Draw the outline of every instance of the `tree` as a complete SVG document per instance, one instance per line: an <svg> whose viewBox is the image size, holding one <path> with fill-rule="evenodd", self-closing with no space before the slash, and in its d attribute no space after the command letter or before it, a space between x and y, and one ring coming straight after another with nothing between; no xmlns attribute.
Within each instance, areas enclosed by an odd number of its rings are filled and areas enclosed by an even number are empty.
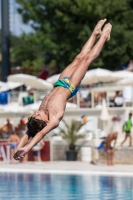
<svg viewBox="0 0 133 200"><path fill-rule="evenodd" d="M133 25L132 21L133 11L130 5L131 1L119 0L112 1L112 0L105 1L103 0L57 0L34 0L36 1L28 0L16 0L20 5L18 12L22 15L24 23L30 23L35 31L35 38L38 38L38 47L41 47L43 50L44 59L51 60L55 58L60 63L63 68L69 64L80 51L81 48L86 41L89 37L95 25L99 19L107 17L108 21L112 23L113 27L111 38L111 41L107 44L105 46L100 56L96 61L92 63L91 68L100 67L107 68L113 70L119 68L120 65L126 62L133 57Z"/></svg>
<svg viewBox="0 0 133 200"><path fill-rule="evenodd" d="M44 54L43 48L40 44L40 41L38 44L38 37L34 34L26 34L24 33L20 36L16 36L10 33L10 55L11 67L22 66L25 68L32 69L31 74L33 74L40 70L44 64L44 58L43 60ZM1 68L2 51L1 53L2 49L1 40L0 41L0 66ZM1 36L1 29L0 31L0 38Z"/></svg>
<svg viewBox="0 0 133 200"><path fill-rule="evenodd" d="M32 73L35 71L40 69L43 65L44 64L43 55L44 52L43 52L41 44L38 44L38 38L33 34L32 33L27 35L28 34L23 33L20 37L15 36L11 36L11 51L10 49L11 55L11 60L12 66L19 66L19 65L23 66L32 70L31 73Z"/></svg>
<svg viewBox="0 0 133 200"><path fill-rule="evenodd" d="M63 128L59 127L58 126L61 135L63 139L67 141L69 146L69 150L71 151L75 151L76 149L76 142L81 139L85 139L86 135L86 134L90 132L91 131L87 130L86 131L83 135L83 133L81 134L80 132L82 127L85 126L85 123L82 123L75 120L72 120L70 124L68 123L64 120L63 119L63 123L64 127Z"/></svg>

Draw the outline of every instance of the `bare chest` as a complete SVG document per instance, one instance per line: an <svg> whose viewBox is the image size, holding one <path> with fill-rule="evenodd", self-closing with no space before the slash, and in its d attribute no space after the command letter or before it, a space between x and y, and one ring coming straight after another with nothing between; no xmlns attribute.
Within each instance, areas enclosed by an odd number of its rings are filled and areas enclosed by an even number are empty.
<svg viewBox="0 0 133 200"><path fill-rule="evenodd" d="M53 92L52 95L47 95L49 96L45 97L39 109L44 111L46 115L48 115L49 120L51 120L56 117L59 113L63 113L65 109L66 105L66 101L63 97L62 93L60 93L57 91L55 92Z"/></svg>

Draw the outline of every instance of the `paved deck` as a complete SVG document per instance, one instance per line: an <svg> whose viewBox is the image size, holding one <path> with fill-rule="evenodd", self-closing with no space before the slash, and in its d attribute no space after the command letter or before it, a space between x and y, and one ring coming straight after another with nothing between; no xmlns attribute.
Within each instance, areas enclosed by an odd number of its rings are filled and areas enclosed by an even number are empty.
<svg viewBox="0 0 133 200"><path fill-rule="evenodd" d="M62 161L58 161L60 162L55 161L53 162L32 162L22 163L12 164L1 162L0 163L0 172L15 172L30 173L28 172L35 173L59 173L76 174L102 174L119 175L128 176L133 176L133 165L119 165L109 166L102 164L94 165L84 162L77 162L79 161L74 162L68 161L70 162Z"/></svg>

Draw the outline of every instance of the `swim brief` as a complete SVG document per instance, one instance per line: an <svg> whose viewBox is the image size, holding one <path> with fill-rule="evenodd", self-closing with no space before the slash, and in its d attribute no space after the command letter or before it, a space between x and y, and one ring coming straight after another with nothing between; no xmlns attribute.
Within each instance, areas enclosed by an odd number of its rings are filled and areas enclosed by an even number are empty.
<svg viewBox="0 0 133 200"><path fill-rule="evenodd" d="M17 144L11 144L10 147L11 149L15 149L17 146Z"/></svg>
<svg viewBox="0 0 133 200"><path fill-rule="evenodd" d="M73 87L70 81L69 77L64 77L61 79L57 80L57 81L54 85L54 87L60 86L66 88L70 91L71 94L70 99L72 97L78 92L79 88L75 88L74 85Z"/></svg>
<svg viewBox="0 0 133 200"><path fill-rule="evenodd" d="M33 151L33 155L35 156L39 156L41 154L41 150L35 150L37 151Z"/></svg>

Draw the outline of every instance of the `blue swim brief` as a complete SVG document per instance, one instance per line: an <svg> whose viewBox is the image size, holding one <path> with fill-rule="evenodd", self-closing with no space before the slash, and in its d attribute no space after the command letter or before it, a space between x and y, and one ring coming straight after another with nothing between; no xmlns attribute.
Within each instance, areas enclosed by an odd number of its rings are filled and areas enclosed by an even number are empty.
<svg viewBox="0 0 133 200"><path fill-rule="evenodd" d="M79 88L75 88L71 83L69 77L64 77L61 79L57 80L57 81L54 85L54 87L60 86L66 88L70 91L71 94L70 99L72 97L78 92Z"/></svg>
<svg viewBox="0 0 133 200"><path fill-rule="evenodd" d="M17 146L17 144L11 144L10 147L11 149L15 149Z"/></svg>

